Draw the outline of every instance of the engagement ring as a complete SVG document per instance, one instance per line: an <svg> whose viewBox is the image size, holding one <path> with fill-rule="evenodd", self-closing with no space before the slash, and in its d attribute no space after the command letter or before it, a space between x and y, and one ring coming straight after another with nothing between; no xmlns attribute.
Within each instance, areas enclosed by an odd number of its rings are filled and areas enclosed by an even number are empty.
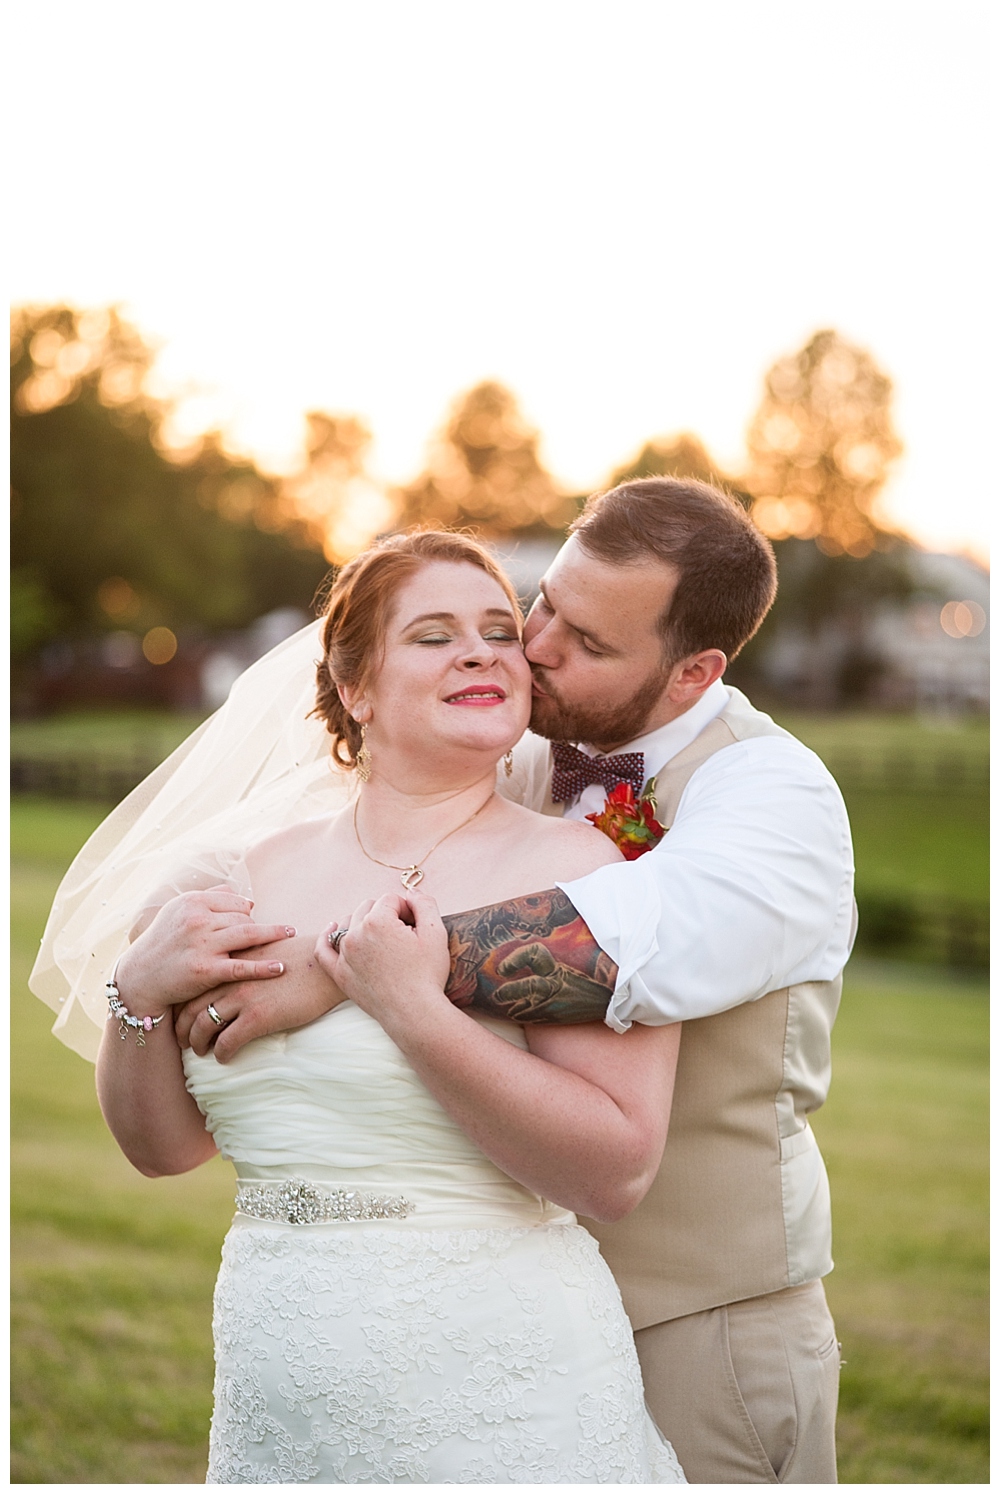
<svg viewBox="0 0 1000 1494"><path fill-rule="evenodd" d="M329 944L334 951L339 953L340 945L347 933L347 929L339 929L334 932L327 933L327 940Z"/></svg>

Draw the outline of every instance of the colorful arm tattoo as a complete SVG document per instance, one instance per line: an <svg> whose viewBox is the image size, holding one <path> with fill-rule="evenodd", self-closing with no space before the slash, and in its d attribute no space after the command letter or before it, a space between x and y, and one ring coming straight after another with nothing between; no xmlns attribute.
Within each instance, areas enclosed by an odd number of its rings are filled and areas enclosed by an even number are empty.
<svg viewBox="0 0 1000 1494"><path fill-rule="evenodd" d="M445 990L455 1005L524 1024L535 1022L570 1024L603 1021L617 977L617 965L598 947L585 923L562 891L553 889L444 918L453 965Z"/></svg>

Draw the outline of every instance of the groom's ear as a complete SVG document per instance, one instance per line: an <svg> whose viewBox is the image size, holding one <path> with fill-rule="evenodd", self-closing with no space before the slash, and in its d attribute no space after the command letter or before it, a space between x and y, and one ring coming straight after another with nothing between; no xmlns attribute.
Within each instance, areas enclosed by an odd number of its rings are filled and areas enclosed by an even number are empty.
<svg viewBox="0 0 1000 1494"><path fill-rule="evenodd" d="M688 656L677 663L672 670L667 692L669 699L677 705L691 705L713 684L723 675L728 663L727 657L720 649L709 649Z"/></svg>

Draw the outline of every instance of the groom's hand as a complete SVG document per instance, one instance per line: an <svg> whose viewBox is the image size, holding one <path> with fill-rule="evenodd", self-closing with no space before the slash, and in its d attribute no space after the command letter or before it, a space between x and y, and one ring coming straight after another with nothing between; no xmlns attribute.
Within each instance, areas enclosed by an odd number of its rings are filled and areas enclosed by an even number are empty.
<svg viewBox="0 0 1000 1494"><path fill-rule="evenodd" d="M175 1030L181 1047L190 1047L202 1057L211 1052L220 1063L227 1063L248 1043L261 1037L306 1026L346 999L315 959L315 937L299 934L290 939L244 952L255 960L269 964L279 953L284 970L279 978L264 983L238 982L220 986L193 999L176 1013ZM208 1013L210 1003L224 1023L220 1027Z"/></svg>
<svg viewBox="0 0 1000 1494"><path fill-rule="evenodd" d="M203 992L233 982L272 980L283 973L284 964L281 951L296 932L291 926L255 923L252 918L253 903L221 885L204 891L184 893L167 900L118 961L117 981L122 1000L133 1014L142 1014L184 1003ZM259 945L269 946L264 959L252 958L251 951Z"/></svg>

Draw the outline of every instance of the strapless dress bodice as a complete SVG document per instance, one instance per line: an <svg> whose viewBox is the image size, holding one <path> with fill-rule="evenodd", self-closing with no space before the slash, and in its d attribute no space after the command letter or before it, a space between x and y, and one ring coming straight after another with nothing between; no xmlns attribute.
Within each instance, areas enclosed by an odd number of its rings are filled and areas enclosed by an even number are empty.
<svg viewBox="0 0 1000 1494"><path fill-rule="evenodd" d="M489 1160L441 1107L379 1024L348 1001L308 1026L251 1042L228 1065L184 1051L185 1079L223 1156L232 1162L241 1181L272 1183L293 1179L367 1196L403 1198L410 1206L404 1218L384 1221L392 1227L498 1227L574 1220L572 1215L523 1188ZM504 1040L526 1048L523 1029L509 1023L477 1018Z"/></svg>

